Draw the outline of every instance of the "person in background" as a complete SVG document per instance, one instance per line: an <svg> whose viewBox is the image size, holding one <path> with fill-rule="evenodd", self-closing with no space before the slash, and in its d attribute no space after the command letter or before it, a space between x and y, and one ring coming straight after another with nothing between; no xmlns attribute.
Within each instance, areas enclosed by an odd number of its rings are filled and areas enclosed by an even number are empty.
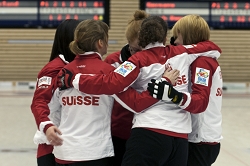
<svg viewBox="0 0 250 166"><path fill-rule="evenodd" d="M65 79L59 79L58 87L73 87L82 92L92 94L116 94L125 90L132 85L138 92L142 92L147 89L148 82L152 79L160 79L168 66L168 61L171 57L175 61L183 61L179 64L184 68L188 68L191 63L199 56L212 52L212 56L217 58L220 54L216 45L209 41L204 42L192 47L176 46L165 46L167 31L167 24L161 17L155 16L150 16L142 22L139 34L139 45L144 49L136 53L112 72L105 74L86 75L71 69L67 70L63 69L58 76ZM179 108L174 104L169 103L167 109L164 101L159 101L139 114L135 114L133 121L133 127L129 138L126 144L126 151L123 158L122 165L132 166L139 165L148 166L175 165L186 165L187 159L188 144L187 137L189 132L191 132L191 118L189 113ZM188 91L185 79L179 88ZM149 104L145 102L144 104Z"/></svg>
<svg viewBox="0 0 250 166"><path fill-rule="evenodd" d="M55 83L56 77L58 73L67 63L72 61L76 56L71 52L69 48L69 44L74 38L74 31L76 27L80 21L72 19L69 19L62 22L57 28L55 33L54 40L50 57L49 61L41 70L38 74L36 87L31 105L31 109L33 114L39 131L36 133L42 132L46 133L47 129L53 130L57 130L57 128L53 126L53 124L50 120L49 116L50 112L48 105L52 97L54 90L58 87L53 83ZM55 166L55 159L52 153L53 147L52 145L43 144L39 144L37 151L37 162L38 166ZM61 142L60 138L55 135L55 141L59 143Z"/></svg>
<svg viewBox="0 0 250 166"><path fill-rule="evenodd" d="M116 101L114 101L114 105L112 110L111 123L111 129L112 139L114 147L114 151L115 155L114 160L114 166L120 166L122 161L123 156L125 152L126 144L126 142L130 135L134 113L129 111L123 107ZM134 13L133 17L128 23L125 33L126 38L128 42L121 50L122 51L115 52L107 56L104 61L110 64L116 68L120 66L119 65L128 60L129 57L137 52L142 50L142 49L138 44L138 37L141 24L144 19L148 17L148 15L145 11L141 10L136 10Z"/></svg>
<svg viewBox="0 0 250 166"><path fill-rule="evenodd" d="M202 56L204 57L199 57L191 64L190 68L191 78L189 83L188 83L191 88L190 93L184 93L175 90L172 85L167 82L153 81L154 82L149 84L149 90L152 96L164 100L168 100L168 94L170 91L180 98L180 103L178 103L179 107L191 113L192 127L192 131L188 136L189 145L188 158L188 166L211 166L216 160L220 151L220 142L222 138L222 116L221 112L222 102L222 87L223 83L221 69L217 60L213 58ZM206 21L200 15L187 15L176 22L172 29L175 40L174 41L174 45L186 45L195 44L199 42L209 40L210 36L210 30Z"/></svg>

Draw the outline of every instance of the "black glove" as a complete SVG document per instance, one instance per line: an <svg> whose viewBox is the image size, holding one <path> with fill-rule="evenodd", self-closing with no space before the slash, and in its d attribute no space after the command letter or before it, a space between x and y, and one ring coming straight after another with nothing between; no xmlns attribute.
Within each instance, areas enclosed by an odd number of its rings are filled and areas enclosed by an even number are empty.
<svg viewBox="0 0 250 166"><path fill-rule="evenodd" d="M170 39L170 44L176 46L176 44L174 42L176 39L173 35Z"/></svg>
<svg viewBox="0 0 250 166"><path fill-rule="evenodd" d="M57 86L58 86L60 90L64 90L68 88L73 87L72 83L74 78L73 75L73 73L67 69L63 68L64 69L61 69L57 76Z"/></svg>
<svg viewBox="0 0 250 166"><path fill-rule="evenodd" d="M161 81L153 79L152 78L151 83L148 83L148 88L147 88L150 93L150 95L154 97L155 98L166 101L171 101L176 104L179 104L183 97L183 93L181 93L174 89L172 85L166 81Z"/></svg>
<svg viewBox="0 0 250 166"><path fill-rule="evenodd" d="M129 50L129 44L126 45L122 48L121 53L120 51L121 57L123 62L127 61L131 55L131 54Z"/></svg>

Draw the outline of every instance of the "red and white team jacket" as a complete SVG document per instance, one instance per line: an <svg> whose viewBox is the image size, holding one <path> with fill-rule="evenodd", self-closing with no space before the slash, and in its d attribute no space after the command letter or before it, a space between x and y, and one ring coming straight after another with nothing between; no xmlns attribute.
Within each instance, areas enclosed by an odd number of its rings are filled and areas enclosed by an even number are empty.
<svg viewBox="0 0 250 166"><path fill-rule="evenodd" d="M35 90L31 106L31 109L35 119L38 128L42 133L44 130L45 124L52 124L52 123L49 118L50 111L48 105L52 97L53 93L56 88L56 84L54 84L57 75L60 70L68 63L65 59L63 55L59 55L59 56L45 65L42 70L38 73L36 89ZM38 148L37 154L37 158L47 154L52 153L53 147L49 145L44 144L40 144Z"/></svg>
<svg viewBox="0 0 250 166"><path fill-rule="evenodd" d="M219 47L210 41L201 42L195 45L179 46L172 46L170 45L165 47L162 43L149 44L143 51L138 52L130 57L129 60L124 63L112 72L106 75L95 75L93 76L78 74L74 72L76 75L73 81L73 86L83 92L91 94L114 94L123 91L132 85L137 91L141 92L147 89L147 84L152 79L160 79L167 66L165 65L169 65L176 69L180 70L181 77L175 87L179 91L188 92L188 88L189 76L188 78L190 64L199 56L206 56L218 58L221 51ZM167 103L160 101L147 109L143 112L135 115L133 127L139 127L159 129L165 130L173 132L186 134L191 132L191 118L189 112L182 109L171 102ZM116 100L122 104L122 101Z"/></svg>
<svg viewBox="0 0 250 166"><path fill-rule="evenodd" d="M119 51L112 53L107 56L104 60L105 62L110 64L116 68L120 66L120 64L124 63L123 62L121 56L121 52Z"/></svg>
<svg viewBox="0 0 250 166"><path fill-rule="evenodd" d="M221 69L216 59L205 57L198 57L192 64L190 68L191 70L191 88L192 92L191 96L187 100L182 107L184 109L191 112L192 126L192 132L188 136L189 142L200 143L198 142L211 143L219 142L222 138L222 116L221 112L222 102L222 90L223 82L222 78Z"/></svg>
<svg viewBox="0 0 250 166"><path fill-rule="evenodd" d="M114 156L113 146L110 129L111 117L111 113L114 99L112 96L104 95L92 95L81 92L74 88L70 88L65 90L55 92L53 97L60 98L51 100L50 107L51 114L52 113L61 109L61 119L60 124L58 127L63 134L59 136L63 139L63 144L60 146L55 146L53 152L56 158L64 161L61 163L72 161L83 161L94 160L112 156ZM79 55L70 63L64 67L68 69L68 70L79 73L86 74L105 74L114 70L114 67L109 64L102 61L100 54L93 52L86 52L85 54ZM128 89L128 90L122 93L118 94L118 97L127 104L128 108L140 112L158 101L150 96L148 92L146 91L140 94L131 88Z"/></svg>
<svg viewBox="0 0 250 166"><path fill-rule="evenodd" d="M114 103L111 116L111 132L112 136L115 136L122 139L127 140L129 137L131 132L133 117L134 117L134 113L131 112L126 109L122 106L116 101L114 101ZM116 68L118 67L123 63L122 60L120 51L116 52L115 52L107 56L104 61L110 64Z"/></svg>

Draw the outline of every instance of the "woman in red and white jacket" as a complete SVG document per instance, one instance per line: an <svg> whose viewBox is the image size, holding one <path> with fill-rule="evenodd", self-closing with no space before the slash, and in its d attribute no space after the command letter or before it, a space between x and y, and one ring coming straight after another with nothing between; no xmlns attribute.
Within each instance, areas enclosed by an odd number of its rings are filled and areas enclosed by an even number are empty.
<svg viewBox="0 0 250 166"><path fill-rule="evenodd" d="M179 103L177 103L179 107L191 113L192 127L192 131L188 136L189 145L188 166L198 165L209 166L215 162L220 150L220 142L222 138L222 116L221 112L222 102L222 89L223 83L220 65L216 59L208 57L198 57L191 65L189 70L191 74L190 82L187 84L191 87L189 93L182 93L175 90L174 87L166 82L161 82L157 81L149 84L149 89L152 95L156 98L166 100L168 97L169 90L177 96L179 96ZM175 40L174 39L174 44L179 45L185 45L210 39L210 30L208 24L201 16L193 15L187 15L176 22L172 29ZM175 63L178 65L176 62L170 62L170 66L174 69L176 69ZM192 24L188 23L192 22Z"/></svg>
<svg viewBox="0 0 250 166"><path fill-rule="evenodd" d="M69 19L64 21L58 26L56 30L50 58L49 62L44 66L38 74L37 79L37 83L32 102L31 107L32 112L34 116L38 129L37 134L40 135L39 132L46 133L46 130L51 127L51 129L54 128L52 123L49 117L50 111L48 105L53 95L53 93L57 87L55 83L56 77L58 73L67 63L72 61L75 57L68 47L69 43L74 39L74 31L76 27L80 21L72 19ZM55 159L52 153L53 147L49 142L49 145L45 144L39 144L37 152L37 162L38 166L55 166ZM59 143L60 141L59 137L58 139Z"/></svg>
<svg viewBox="0 0 250 166"><path fill-rule="evenodd" d="M52 113L60 108L61 112L60 124L58 127L58 132L63 141L60 146L55 146L53 152L56 158L57 165L72 165L87 166L94 165L107 166L112 165L114 154L110 128L111 114L114 97L106 95L94 95L91 93L83 93L74 88L65 89L61 87L61 91L56 90L50 103L50 110ZM73 71L88 75L99 74L107 74L114 70L114 67L102 61L102 56L107 53L108 41L108 31L109 27L102 21L98 20L84 20L76 27L74 39L70 44L70 48L77 56L72 62L66 65L62 71L73 70ZM140 93L129 87L126 91L115 95L119 101L121 100L125 104L127 109L136 113L141 112L158 101L148 94L148 90ZM58 81L62 79L60 77Z"/></svg>
<svg viewBox="0 0 250 166"><path fill-rule="evenodd" d="M128 139L130 135L132 126L132 122L134 115L134 113L129 111L122 106L116 101L114 101L114 105L112 110L111 121L111 129L112 139L114 147L114 151L115 155L114 160L114 166L120 166L122 161L126 146L126 142ZM145 11L141 10L136 10L134 13L133 17L128 23L125 33L126 38L128 42L128 44L124 46L121 50L122 51L115 52L107 56L104 61L110 64L116 68L120 66L123 62L127 61L129 57L137 52L142 50L142 49L138 44L138 37L141 24L144 19L148 17L148 15Z"/></svg>
<svg viewBox="0 0 250 166"><path fill-rule="evenodd" d="M115 94L124 91L131 85L139 92L146 90L148 82L152 79L158 79L162 77L169 59L172 59L179 62L179 67L182 80L178 84L178 90L180 90L188 92L188 69L190 64L199 56L208 56L218 58L220 55L220 48L211 41L204 41L196 45L184 46L165 46L167 31L167 26L165 21L161 18L157 16L149 16L142 23L139 35L139 45L144 49L132 56L111 73L103 75L98 74L92 75L84 75L73 70L67 71L63 70L65 78L63 82L59 82L59 86L73 87L83 92L93 94ZM187 159L188 143L187 139L188 135L191 131L191 119L190 114L170 102L167 106L165 102L159 101L147 109L142 113L135 115L131 135L127 142L126 149L122 164L131 166L136 165L142 165L147 166L156 165L186 165ZM63 75L60 72L60 77Z"/></svg>

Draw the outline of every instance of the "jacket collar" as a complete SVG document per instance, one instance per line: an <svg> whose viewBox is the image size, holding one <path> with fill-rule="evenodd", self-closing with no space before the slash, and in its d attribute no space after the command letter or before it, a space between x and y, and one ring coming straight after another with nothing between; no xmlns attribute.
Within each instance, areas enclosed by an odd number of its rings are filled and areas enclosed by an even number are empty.
<svg viewBox="0 0 250 166"><path fill-rule="evenodd" d="M98 58L102 59L102 56L97 52L90 51L88 52L83 53L85 54L81 54L77 55L80 57L84 56L89 57L97 56Z"/></svg>
<svg viewBox="0 0 250 166"><path fill-rule="evenodd" d="M69 62L65 60L64 55L60 54L59 57L65 64L68 64Z"/></svg>
<svg viewBox="0 0 250 166"><path fill-rule="evenodd" d="M155 47L166 47L162 44L164 43L155 42L154 44L152 43L148 44L145 48L142 49L144 50L149 49Z"/></svg>

